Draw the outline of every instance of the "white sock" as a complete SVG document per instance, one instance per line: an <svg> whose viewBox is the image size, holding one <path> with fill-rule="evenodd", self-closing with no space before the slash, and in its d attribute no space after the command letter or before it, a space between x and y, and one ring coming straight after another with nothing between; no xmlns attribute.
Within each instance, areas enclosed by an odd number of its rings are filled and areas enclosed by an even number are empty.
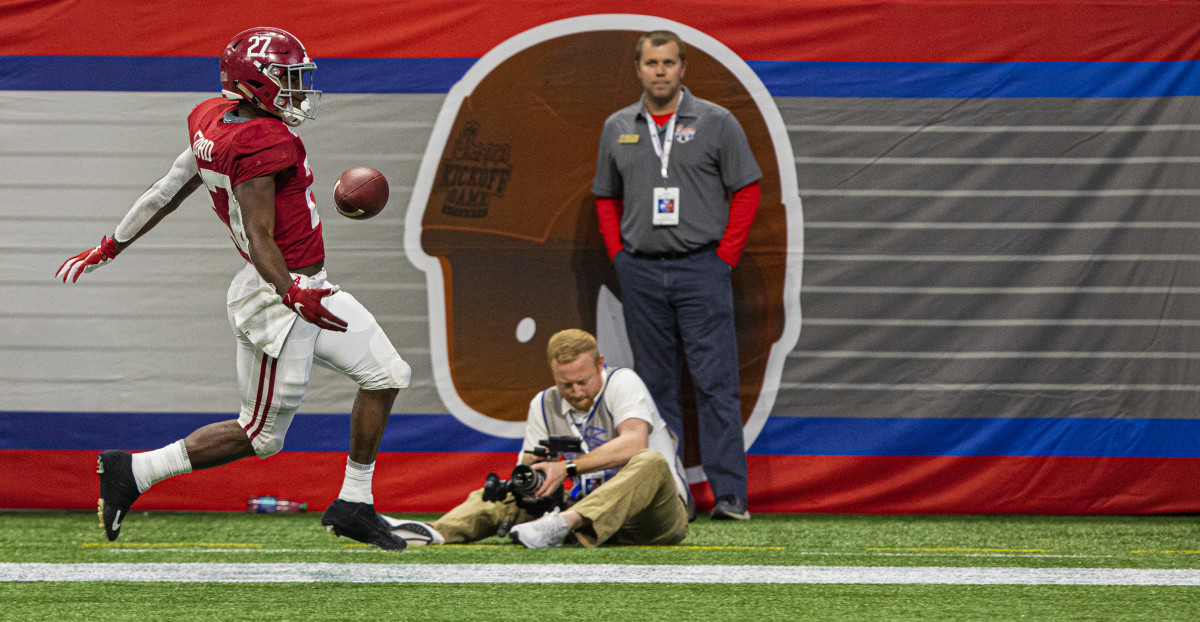
<svg viewBox="0 0 1200 622"><path fill-rule="evenodd" d="M148 452L132 454L132 469L139 492L144 492L154 484L166 478L192 471L192 466L188 457L184 441L180 440L162 448Z"/></svg>
<svg viewBox="0 0 1200 622"><path fill-rule="evenodd" d="M365 465L354 462L348 458L343 485L338 498L348 501L355 502L373 504L372 481L375 463Z"/></svg>

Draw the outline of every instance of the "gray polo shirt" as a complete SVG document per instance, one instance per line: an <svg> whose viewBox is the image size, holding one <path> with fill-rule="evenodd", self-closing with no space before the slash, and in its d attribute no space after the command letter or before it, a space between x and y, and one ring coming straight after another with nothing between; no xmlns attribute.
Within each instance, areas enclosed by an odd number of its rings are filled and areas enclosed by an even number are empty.
<svg viewBox="0 0 1200 622"><path fill-rule="evenodd" d="M600 143L593 189L594 195L624 199L624 212L620 224L621 236L626 249L647 252L687 251L721 239L729 218L728 195L762 177L741 125L729 110L694 96L683 86L684 94L678 110L677 125L669 160L667 185L680 188L680 223L673 226L653 226L653 187L662 186L661 163L651 143L648 127L656 127L651 119L646 118L641 100L609 116L605 123ZM665 137L665 127L659 130L660 141Z"/></svg>

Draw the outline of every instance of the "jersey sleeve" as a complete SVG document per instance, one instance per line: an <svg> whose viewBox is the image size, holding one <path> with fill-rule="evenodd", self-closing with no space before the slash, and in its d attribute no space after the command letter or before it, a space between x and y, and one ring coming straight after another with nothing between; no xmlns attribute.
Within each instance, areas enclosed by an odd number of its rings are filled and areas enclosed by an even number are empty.
<svg viewBox="0 0 1200 622"><path fill-rule="evenodd" d="M235 186L249 179L269 175L295 166L299 159L299 148L296 138L284 127L265 123L247 127L239 138L238 154L231 163L232 172L231 183Z"/></svg>

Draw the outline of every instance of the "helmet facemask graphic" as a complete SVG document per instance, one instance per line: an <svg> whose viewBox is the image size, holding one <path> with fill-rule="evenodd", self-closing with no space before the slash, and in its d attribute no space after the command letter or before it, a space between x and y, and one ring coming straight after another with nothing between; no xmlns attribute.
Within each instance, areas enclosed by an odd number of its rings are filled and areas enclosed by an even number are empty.
<svg viewBox="0 0 1200 622"><path fill-rule="evenodd" d="M289 126L298 126L306 119L316 119L321 92L312 88L316 64L311 62L294 65L284 65L272 64L267 67L264 75L276 82L280 89L274 100L274 109Z"/></svg>
<svg viewBox="0 0 1200 622"><path fill-rule="evenodd" d="M313 88L313 74L317 65L307 55L303 45L291 34L276 28L253 28L238 34L226 48L220 59L223 94L230 99L245 99L257 107L279 117L289 126L298 126L306 119L316 118L321 92Z"/></svg>

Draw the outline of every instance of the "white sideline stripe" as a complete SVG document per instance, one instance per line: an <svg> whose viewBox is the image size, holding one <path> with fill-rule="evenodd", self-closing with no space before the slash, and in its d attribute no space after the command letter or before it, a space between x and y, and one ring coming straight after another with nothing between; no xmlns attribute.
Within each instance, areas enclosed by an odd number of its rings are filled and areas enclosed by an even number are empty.
<svg viewBox="0 0 1200 622"><path fill-rule="evenodd" d="M532 564L350 564L326 563L235 564L215 563L78 564L0 563L0 582L90 582L107 581L196 583L298 583L321 582L391 583L743 583L834 584L954 584L1200 586L1200 569L1066 568L892 567L830 566L787 566Z"/></svg>

